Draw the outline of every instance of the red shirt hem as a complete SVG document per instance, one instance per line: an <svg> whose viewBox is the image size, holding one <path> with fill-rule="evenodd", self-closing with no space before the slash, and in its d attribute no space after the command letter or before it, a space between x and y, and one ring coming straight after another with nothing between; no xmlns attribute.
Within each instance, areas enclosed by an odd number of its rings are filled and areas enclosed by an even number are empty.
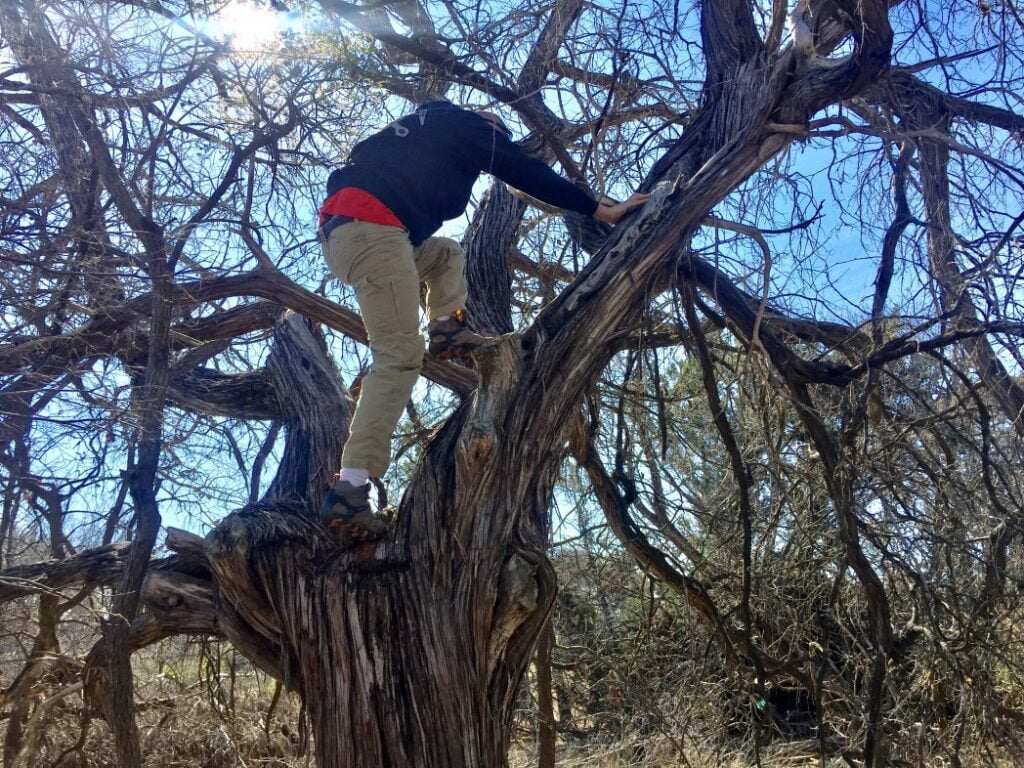
<svg viewBox="0 0 1024 768"><path fill-rule="evenodd" d="M404 223L385 205L378 199L366 191L356 187L343 187L328 198L321 207L319 214L319 226L323 225L329 216L336 215L387 226L394 226L405 229Z"/></svg>

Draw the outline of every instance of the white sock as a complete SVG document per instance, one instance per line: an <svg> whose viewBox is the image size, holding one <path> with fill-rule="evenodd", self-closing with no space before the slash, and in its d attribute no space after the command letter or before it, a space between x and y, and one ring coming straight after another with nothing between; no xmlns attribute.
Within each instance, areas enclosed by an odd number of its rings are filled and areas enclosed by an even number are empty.
<svg viewBox="0 0 1024 768"><path fill-rule="evenodd" d="M368 470L359 468L342 468L338 477L338 481L346 481L355 486L361 486L369 483L369 474Z"/></svg>
<svg viewBox="0 0 1024 768"><path fill-rule="evenodd" d="M432 322L441 322L446 320L450 318L452 316L450 315L446 315L434 318L433 318Z"/></svg>

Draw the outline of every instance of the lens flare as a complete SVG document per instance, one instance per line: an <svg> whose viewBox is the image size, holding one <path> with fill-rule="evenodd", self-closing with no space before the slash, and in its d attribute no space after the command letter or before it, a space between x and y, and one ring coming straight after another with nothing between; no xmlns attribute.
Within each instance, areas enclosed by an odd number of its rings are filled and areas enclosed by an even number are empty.
<svg viewBox="0 0 1024 768"><path fill-rule="evenodd" d="M233 0L228 3L215 15L209 19L209 31L212 36L227 40L233 49L241 51L248 50L264 50L280 46L281 34L294 29L294 21L285 14L247 0Z"/></svg>

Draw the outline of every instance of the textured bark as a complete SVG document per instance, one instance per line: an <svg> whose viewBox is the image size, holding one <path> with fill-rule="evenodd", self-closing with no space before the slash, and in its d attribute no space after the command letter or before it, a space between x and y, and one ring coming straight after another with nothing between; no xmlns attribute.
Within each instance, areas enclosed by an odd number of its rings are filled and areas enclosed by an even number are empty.
<svg viewBox="0 0 1024 768"><path fill-rule="evenodd" d="M498 385L462 408L430 447L438 462L428 462L407 493L392 538L379 544L343 551L310 516L309 500L319 497L328 480L327 463L340 449L352 406L322 348L307 340L277 346L283 365L271 376L288 388L291 419L282 470L264 501L229 517L208 538L207 551L220 598L238 620L224 632L232 640L254 635L276 651L285 680L307 697L321 766L421 765L471 766L504 764L516 688L553 599L555 582L532 525L516 531L499 495L480 495L480 482L495 482L493 416L501 411ZM517 360L511 339L481 368L484 376L507 382ZM310 381L297 380L296 370L308 371ZM294 335L298 319L282 327ZM544 518L534 508L532 521Z"/></svg>
<svg viewBox="0 0 1024 768"><path fill-rule="evenodd" d="M0 572L0 603L31 594L59 589L68 585L84 583L107 585L120 578L124 568L123 557L129 545L125 541L86 551L74 557L49 563L41 563L13 567Z"/></svg>
<svg viewBox="0 0 1024 768"><path fill-rule="evenodd" d="M495 181L477 210L464 239L467 260L466 275L469 292L467 307L474 326L482 332L494 335L511 332L513 328L511 315L512 297L511 291L512 277L509 256L518 239L518 231L526 205L522 199L512 194L502 182Z"/></svg>

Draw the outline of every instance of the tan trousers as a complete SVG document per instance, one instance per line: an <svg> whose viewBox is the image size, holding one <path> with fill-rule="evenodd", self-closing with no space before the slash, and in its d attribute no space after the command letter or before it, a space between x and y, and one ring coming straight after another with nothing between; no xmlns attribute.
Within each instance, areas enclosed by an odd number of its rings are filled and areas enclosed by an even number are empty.
<svg viewBox="0 0 1024 768"><path fill-rule="evenodd" d="M353 286L369 338L373 361L370 373L364 377L359 398L342 457L342 467L366 468L373 477L382 477L389 463L392 435L411 394L422 366L425 342L419 331L420 282L425 282L427 289L426 305L429 320L465 307L467 291L464 275L465 255L458 243L448 238L432 237L415 249L405 231L395 227L354 220L333 230L324 249L325 258L333 273L342 281Z"/></svg>

